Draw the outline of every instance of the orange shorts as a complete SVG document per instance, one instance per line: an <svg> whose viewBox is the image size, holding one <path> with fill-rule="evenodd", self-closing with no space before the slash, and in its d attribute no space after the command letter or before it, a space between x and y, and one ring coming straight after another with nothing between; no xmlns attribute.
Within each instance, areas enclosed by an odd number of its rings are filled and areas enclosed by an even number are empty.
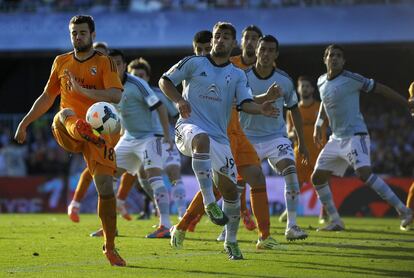
<svg viewBox="0 0 414 278"><path fill-rule="evenodd" d="M252 144L250 143L245 135L241 133L242 134L228 134L229 137L231 150L237 167L245 166L250 165L261 165L260 160Z"/></svg>
<svg viewBox="0 0 414 278"><path fill-rule="evenodd" d="M99 174L102 175L108 175L113 176L116 170L116 161L115 152L113 148L110 140L106 140L106 145L102 147L99 147L92 143L86 141L82 141L76 140L70 136L64 124L61 123L57 114L54 118L52 126L52 132L58 144L68 152L77 153L82 153L88 169L92 176Z"/></svg>

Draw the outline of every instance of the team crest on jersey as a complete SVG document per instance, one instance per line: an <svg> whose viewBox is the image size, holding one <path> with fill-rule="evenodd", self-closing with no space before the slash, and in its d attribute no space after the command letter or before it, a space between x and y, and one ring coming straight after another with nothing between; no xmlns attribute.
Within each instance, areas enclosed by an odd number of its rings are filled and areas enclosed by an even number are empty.
<svg viewBox="0 0 414 278"><path fill-rule="evenodd" d="M230 74L229 74L225 76L225 79L227 83L227 86L231 81L232 79Z"/></svg>
<svg viewBox="0 0 414 278"><path fill-rule="evenodd" d="M94 66L90 68L90 71L91 75L95 76L97 73L97 68L98 67Z"/></svg>

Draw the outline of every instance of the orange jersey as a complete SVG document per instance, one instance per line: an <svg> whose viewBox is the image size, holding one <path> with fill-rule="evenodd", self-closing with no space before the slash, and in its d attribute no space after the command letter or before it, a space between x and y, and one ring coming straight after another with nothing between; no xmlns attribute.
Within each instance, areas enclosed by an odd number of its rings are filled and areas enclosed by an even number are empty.
<svg viewBox="0 0 414 278"><path fill-rule="evenodd" d="M233 106L232 112L228 126L228 127L227 131L228 135L233 134L237 135L238 134L244 134L240 125L239 119L239 115L237 109ZM244 64L241 54L237 56L234 56L229 59L231 63L235 65L237 67L244 70L249 68L253 65L248 65Z"/></svg>
<svg viewBox="0 0 414 278"><path fill-rule="evenodd" d="M317 148L313 141L313 137L314 127L318 114L320 106L320 101L314 101L311 105L307 106L300 104L298 106L300 113L301 113L303 130L304 140L307 148L310 155L311 164L314 164L319 153L321 149ZM322 130L322 140L323 146L326 142L326 123L325 123ZM290 115L288 116L289 126L293 126L293 122Z"/></svg>
<svg viewBox="0 0 414 278"><path fill-rule="evenodd" d="M49 79L45 87L45 92L54 96L61 95L60 108L69 108L73 110L77 116L77 117L85 119L86 112L89 107L97 101L82 94L70 91L67 85L67 79L64 73L66 69L71 72L75 77L77 82L84 88L101 90L112 88L124 89L118 75L116 66L112 60L107 56L99 52L95 51L91 57L83 61L78 60L74 55L74 52L65 53L56 57L54 61Z"/></svg>

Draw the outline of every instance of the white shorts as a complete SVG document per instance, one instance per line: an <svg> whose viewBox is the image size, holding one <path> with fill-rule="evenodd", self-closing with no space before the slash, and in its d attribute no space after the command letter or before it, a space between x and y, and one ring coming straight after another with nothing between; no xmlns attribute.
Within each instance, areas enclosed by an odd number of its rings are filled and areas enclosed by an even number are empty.
<svg viewBox="0 0 414 278"><path fill-rule="evenodd" d="M210 153L212 165L212 169L216 172L228 177L232 182L236 183L237 171L233 156L229 144L220 144L209 136L210 142ZM192 124L182 124L176 127L176 132L175 141L177 146L179 150L182 154L187 156L192 157L192 142L194 137L199 134L204 133L209 134L197 126Z"/></svg>
<svg viewBox="0 0 414 278"><path fill-rule="evenodd" d="M370 155L370 137L367 135L356 135L346 139L335 139L331 137L320 153L316 162L315 169L332 171L333 174L339 176L343 176L347 170L348 166L352 166L355 170L364 166L371 166Z"/></svg>
<svg viewBox="0 0 414 278"><path fill-rule="evenodd" d="M173 144L173 149L168 151L169 145L168 143L162 143L162 151L163 167L164 169L168 167L173 165L181 167L181 159L180 154L176 146L174 145Z"/></svg>
<svg viewBox="0 0 414 278"><path fill-rule="evenodd" d="M162 149L161 138L154 137L150 137L142 139L127 139L127 141L123 135L115 147L117 167L125 169L129 173L133 175L137 174L142 163L145 169L156 168L162 169L163 164L162 157Z"/></svg>
<svg viewBox="0 0 414 278"><path fill-rule="evenodd" d="M253 144L254 147L261 161L267 159L271 167L277 172L276 166L277 162L278 162L284 159L289 159L295 162L294 152L292 146L292 142L288 138L280 137L269 141Z"/></svg>

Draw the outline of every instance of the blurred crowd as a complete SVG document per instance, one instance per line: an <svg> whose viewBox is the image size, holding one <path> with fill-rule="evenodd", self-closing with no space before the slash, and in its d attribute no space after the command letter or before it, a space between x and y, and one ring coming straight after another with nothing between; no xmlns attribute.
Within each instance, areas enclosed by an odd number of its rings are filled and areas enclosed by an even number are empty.
<svg viewBox="0 0 414 278"><path fill-rule="evenodd" d="M143 12L148 11L173 10L200 10L220 8L238 8L242 9L251 8L279 8L297 6L306 7L326 5L332 6L378 4L413 4L413 0L0 0L0 12L66 12L85 11L90 12L113 11L139 11Z"/></svg>
<svg viewBox="0 0 414 278"><path fill-rule="evenodd" d="M70 155L57 145L51 133L50 124L52 115L48 115L35 122L29 130L27 145L16 145L12 139L14 131L0 117L0 176L50 175L56 175L73 174L83 170L84 164L82 157L78 155ZM414 136L413 121L408 114L398 110L391 110L386 108L385 104L375 103L363 103L362 110L370 132L372 165L375 173L399 177L414 177ZM192 174L191 161L187 157L183 157L183 174ZM263 166L266 175L274 175L265 162Z"/></svg>

